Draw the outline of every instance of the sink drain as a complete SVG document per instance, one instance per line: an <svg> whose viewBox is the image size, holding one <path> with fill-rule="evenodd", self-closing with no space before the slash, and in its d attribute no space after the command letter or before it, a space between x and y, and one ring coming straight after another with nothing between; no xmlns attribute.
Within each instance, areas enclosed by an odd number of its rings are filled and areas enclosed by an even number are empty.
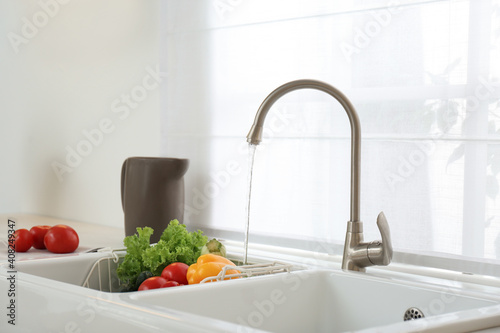
<svg viewBox="0 0 500 333"><path fill-rule="evenodd" d="M417 308L413 307L408 309L407 309L404 315L404 321L414 320L416 319L423 318L425 317L422 311Z"/></svg>

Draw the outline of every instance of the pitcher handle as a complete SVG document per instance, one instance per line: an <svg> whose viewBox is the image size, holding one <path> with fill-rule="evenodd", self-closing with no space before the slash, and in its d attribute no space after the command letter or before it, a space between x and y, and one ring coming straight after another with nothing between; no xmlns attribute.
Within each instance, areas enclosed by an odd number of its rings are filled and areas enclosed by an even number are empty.
<svg viewBox="0 0 500 333"><path fill-rule="evenodd" d="M128 160L127 158L123 163L122 165L121 176L121 198L122 208L125 212L124 203L124 195L125 177L126 167Z"/></svg>

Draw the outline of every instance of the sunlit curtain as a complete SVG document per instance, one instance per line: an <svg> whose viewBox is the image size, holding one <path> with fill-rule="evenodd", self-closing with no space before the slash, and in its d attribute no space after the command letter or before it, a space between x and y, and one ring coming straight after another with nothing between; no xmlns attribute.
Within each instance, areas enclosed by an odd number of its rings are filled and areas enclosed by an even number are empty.
<svg viewBox="0 0 500 333"><path fill-rule="evenodd" d="M378 212L384 211L390 224L397 261L440 266L444 257L453 269L485 272L486 265L498 263L500 258L500 1L304 1L230 1L224 0L189 2L180 0L164 2L162 70L168 73L168 85L162 96L162 155L190 158L191 163L186 178L186 224L192 228L202 228L222 237L242 241L247 216L249 159L245 137L261 102L275 87L295 79L307 78L324 81L342 90L349 98L359 113L362 131L361 215L367 240L380 238L375 222ZM347 116L338 103L326 94L310 90L289 93L275 104L266 120L264 139L255 156L250 214L250 241L340 254L349 217L350 131Z"/></svg>

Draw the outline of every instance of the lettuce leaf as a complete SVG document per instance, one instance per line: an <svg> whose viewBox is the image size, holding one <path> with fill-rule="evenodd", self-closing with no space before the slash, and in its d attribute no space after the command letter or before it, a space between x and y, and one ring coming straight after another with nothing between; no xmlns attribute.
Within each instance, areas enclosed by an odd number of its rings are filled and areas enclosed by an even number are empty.
<svg viewBox="0 0 500 333"><path fill-rule="evenodd" d="M196 262L197 258L200 256L202 247L206 244L207 238L202 231L190 232L187 230L185 225L179 223L178 220L172 220L162 234L159 241L156 245L150 245L150 237L153 232L151 228L147 227L143 228L137 228L137 234L125 237L124 243L127 248L127 253L122 263L118 266L117 275L123 284L130 285L135 282L139 274L143 271L151 271L155 276L159 276L164 268L171 263L176 262L182 262L190 265Z"/></svg>
<svg viewBox="0 0 500 333"><path fill-rule="evenodd" d="M151 227L146 227L144 228L137 228L137 233L131 236L125 237L124 244L127 248L127 252L122 263L117 268L117 275L121 282L126 285L134 285L138 275L146 269L143 263L142 256L143 252L150 247L150 238L154 231Z"/></svg>

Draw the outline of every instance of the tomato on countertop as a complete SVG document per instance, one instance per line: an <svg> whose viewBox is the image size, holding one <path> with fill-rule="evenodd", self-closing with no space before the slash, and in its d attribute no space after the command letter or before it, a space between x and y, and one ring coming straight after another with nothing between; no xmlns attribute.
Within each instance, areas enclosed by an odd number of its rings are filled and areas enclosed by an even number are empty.
<svg viewBox="0 0 500 333"><path fill-rule="evenodd" d="M46 249L45 245L44 244L44 239L45 235L47 232L51 227L52 226L44 225L40 225L36 226L33 226L30 230L30 231L33 236L33 247L36 249Z"/></svg>
<svg viewBox="0 0 500 333"><path fill-rule="evenodd" d="M25 252L29 250L32 246L33 244L33 237L29 230L25 229L19 229L14 232L14 250L17 252Z"/></svg>
<svg viewBox="0 0 500 333"><path fill-rule="evenodd" d="M51 252L56 253L69 253L73 252L78 248L79 242L79 238L77 232L72 228L66 225L57 225L50 228L45 235L44 240L44 244L47 249Z"/></svg>

